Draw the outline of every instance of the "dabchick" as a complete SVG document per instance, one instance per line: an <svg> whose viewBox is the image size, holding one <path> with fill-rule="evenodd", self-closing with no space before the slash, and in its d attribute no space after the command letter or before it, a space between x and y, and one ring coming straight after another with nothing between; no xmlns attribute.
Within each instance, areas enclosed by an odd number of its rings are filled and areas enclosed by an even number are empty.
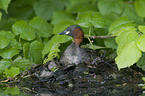
<svg viewBox="0 0 145 96"><path fill-rule="evenodd" d="M61 63L64 65L77 65L81 63L91 63L97 56L97 55L96 51L84 48L80 48L80 44L81 45L83 41L84 35L83 31L81 27L77 25L74 25L70 26L62 32L58 34L62 35L66 35L71 36L73 37L73 41L71 45L69 45L61 56L60 60L60 64Z"/></svg>

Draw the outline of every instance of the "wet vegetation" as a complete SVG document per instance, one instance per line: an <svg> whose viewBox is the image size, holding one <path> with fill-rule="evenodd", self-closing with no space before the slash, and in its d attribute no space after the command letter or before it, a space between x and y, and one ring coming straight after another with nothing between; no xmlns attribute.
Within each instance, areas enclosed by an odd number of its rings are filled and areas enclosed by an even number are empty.
<svg viewBox="0 0 145 96"><path fill-rule="evenodd" d="M144 95L143 93L145 69L145 43L144 45L145 37L145 11L144 0L1 0L0 3L0 69L0 95L4 96L13 95L50 95L66 95L71 94L75 96L82 95L115 96L119 94L121 96L132 95L130 96ZM83 45L80 47L96 50L99 54L98 58L97 58L89 64L83 63L76 66L64 66L58 62L62 53L66 48L72 42L72 38L68 36L61 36L57 33L63 32L69 25L79 25L83 30L85 34Z"/></svg>

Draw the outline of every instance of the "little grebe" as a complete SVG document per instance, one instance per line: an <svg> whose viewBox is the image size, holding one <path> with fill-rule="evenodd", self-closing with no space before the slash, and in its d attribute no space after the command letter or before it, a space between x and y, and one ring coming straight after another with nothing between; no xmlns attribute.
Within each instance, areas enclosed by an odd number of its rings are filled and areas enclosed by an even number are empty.
<svg viewBox="0 0 145 96"><path fill-rule="evenodd" d="M80 48L80 46L83 40L84 36L84 34L82 28L76 25L71 25L73 26L70 26L65 30L62 32L58 34L63 35L65 35L72 36L74 39L72 44L66 48L66 49L62 55L61 54L60 63L61 63L65 65L70 65L74 64L77 65L81 63L91 63L97 56L96 51L88 49L82 48Z"/></svg>

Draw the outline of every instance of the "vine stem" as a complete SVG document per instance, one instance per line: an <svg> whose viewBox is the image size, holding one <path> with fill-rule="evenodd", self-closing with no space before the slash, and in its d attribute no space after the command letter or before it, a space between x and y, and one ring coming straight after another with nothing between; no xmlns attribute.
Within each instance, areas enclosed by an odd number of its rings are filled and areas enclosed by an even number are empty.
<svg viewBox="0 0 145 96"><path fill-rule="evenodd" d="M89 37L90 37L91 29L92 26L90 26L89 31L89 35L88 39L91 45L92 46L93 46L92 42Z"/></svg>
<svg viewBox="0 0 145 96"><path fill-rule="evenodd" d="M19 36L19 44L21 41L21 36Z"/></svg>
<svg viewBox="0 0 145 96"><path fill-rule="evenodd" d="M84 35L88 38L89 37L93 39L98 38L108 38L117 37L115 36L110 36L112 35L104 36L96 36Z"/></svg>

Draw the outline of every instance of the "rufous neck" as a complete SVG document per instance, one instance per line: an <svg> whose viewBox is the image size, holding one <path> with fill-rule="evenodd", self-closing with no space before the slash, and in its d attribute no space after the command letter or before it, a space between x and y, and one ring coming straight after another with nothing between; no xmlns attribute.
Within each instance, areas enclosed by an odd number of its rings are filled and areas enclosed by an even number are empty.
<svg viewBox="0 0 145 96"><path fill-rule="evenodd" d="M74 30L73 34L74 34L73 38L74 38L73 42L79 46L80 46L83 41L84 35L84 34L82 30L83 29L78 28Z"/></svg>

